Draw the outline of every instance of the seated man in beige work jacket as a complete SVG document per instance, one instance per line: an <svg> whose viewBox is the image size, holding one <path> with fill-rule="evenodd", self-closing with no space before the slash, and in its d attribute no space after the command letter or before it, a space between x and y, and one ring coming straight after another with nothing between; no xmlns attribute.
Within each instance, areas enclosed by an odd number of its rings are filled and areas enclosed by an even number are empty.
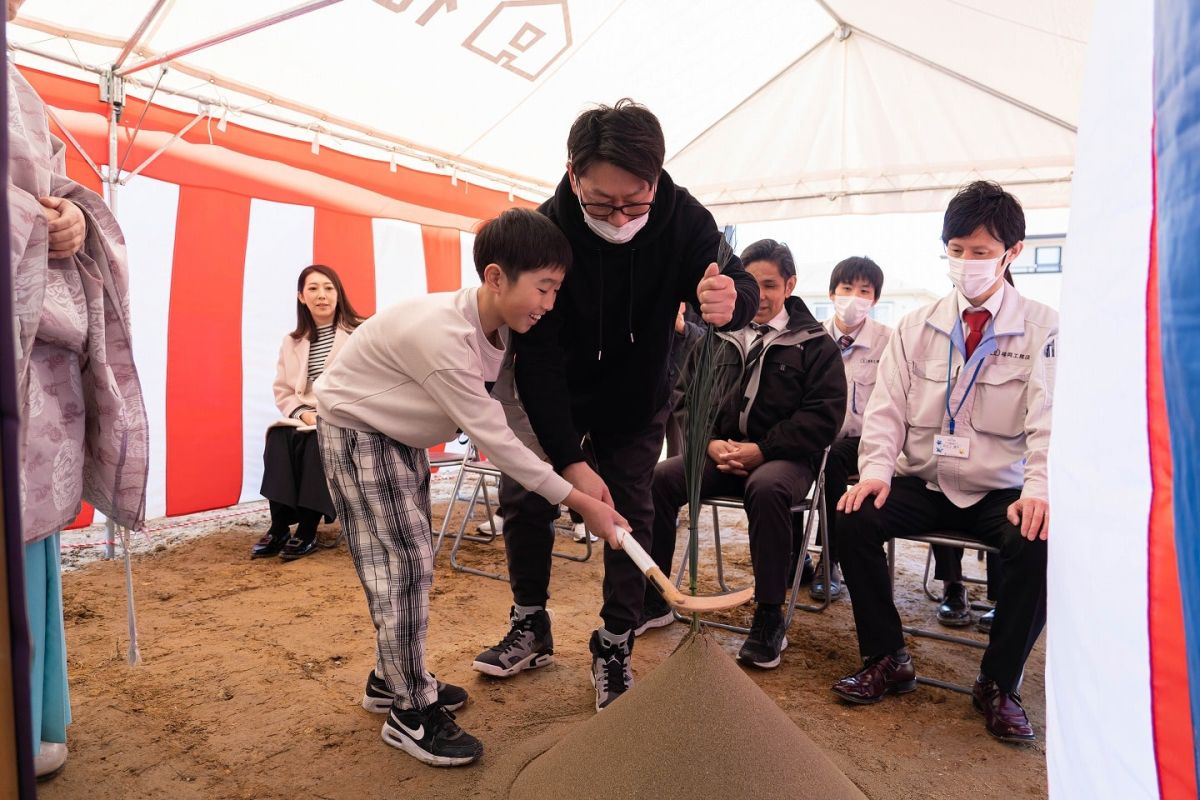
<svg viewBox="0 0 1200 800"><path fill-rule="evenodd" d="M960 191L948 205L942 233L954 290L940 300L902 318L881 357L876 385L864 418L859 461L860 482L840 499L840 561L851 598L864 669L835 683L833 691L848 702L868 704L915 688L915 666L904 645L900 619L893 601L883 543L897 535L952 531L999 549L1003 571L990 638L973 691L973 705L985 718L987 732L1004 741L1030 741L1035 737L1018 694L1026 660L1045 623L1048 510L1047 467L1058 319L1056 311L1021 296L1002 276L1022 248L1026 225L1020 203L994 183L979 181Z"/></svg>

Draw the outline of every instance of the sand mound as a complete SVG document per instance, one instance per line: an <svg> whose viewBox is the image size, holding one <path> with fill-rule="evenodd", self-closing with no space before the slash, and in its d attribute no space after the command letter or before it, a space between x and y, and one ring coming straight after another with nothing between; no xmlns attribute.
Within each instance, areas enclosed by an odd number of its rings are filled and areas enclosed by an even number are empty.
<svg viewBox="0 0 1200 800"><path fill-rule="evenodd" d="M650 798L657 800L696 800L706 798L865 800L865 796L711 638L703 635L686 638L674 654L619 701L582 724L524 768L509 791L511 800Z"/></svg>

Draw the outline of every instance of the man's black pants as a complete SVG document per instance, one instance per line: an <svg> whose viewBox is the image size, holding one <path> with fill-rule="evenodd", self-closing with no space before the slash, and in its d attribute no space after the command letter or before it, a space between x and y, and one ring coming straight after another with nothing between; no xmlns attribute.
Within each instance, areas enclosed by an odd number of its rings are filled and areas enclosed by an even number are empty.
<svg viewBox="0 0 1200 800"><path fill-rule="evenodd" d="M954 530L968 538L999 549L1003 571L989 643L982 660L981 671L1004 691L1013 691L1018 687L1026 659L1045 624L1047 541L1027 541L1006 518L1007 507L1020 497L1020 489L994 490L969 508L959 508L941 493L927 488L923 480L912 477L895 477L883 508L877 510L869 497L860 510L839 519L841 564L845 582L850 591L861 655L865 658L891 653L904 646L901 621L893 601L884 543L894 536Z"/></svg>
<svg viewBox="0 0 1200 800"><path fill-rule="evenodd" d="M662 450L667 409L663 408L645 428L632 433L611 433L592 431L589 436L592 465L607 484L617 510L630 524L634 538L649 552L654 511L650 494L654 469ZM544 607L548 599L555 524L560 508L503 475L500 484L500 499L504 521L504 539L510 580L515 604ZM640 624L645 587L645 577L626 554L605 545L602 618L606 629L620 635Z"/></svg>
<svg viewBox="0 0 1200 800"><path fill-rule="evenodd" d="M839 525L842 521L836 511L837 502L846 491L849 478L858 473L858 461L859 437L847 437L836 440L830 448L825 467L825 519L829 543L829 551L826 555L831 559L831 564L838 563L839 555L838 551Z"/></svg>
<svg viewBox="0 0 1200 800"><path fill-rule="evenodd" d="M791 508L806 497L816 476L811 464L784 460L767 461L744 477L721 472L710 459L706 459L701 485L701 496L734 496L743 498L748 520L751 557L755 578L755 599L758 604L779 605L785 601L788 588L787 578L793 526ZM678 511L687 501L683 456L678 456L659 463L655 469L653 483L654 519L652 557L665 574L670 575L675 551Z"/></svg>

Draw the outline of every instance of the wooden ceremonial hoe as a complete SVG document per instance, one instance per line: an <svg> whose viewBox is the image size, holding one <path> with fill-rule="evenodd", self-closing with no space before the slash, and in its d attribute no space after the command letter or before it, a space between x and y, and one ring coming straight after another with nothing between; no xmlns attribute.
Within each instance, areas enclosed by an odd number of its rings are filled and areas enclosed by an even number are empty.
<svg viewBox="0 0 1200 800"><path fill-rule="evenodd" d="M708 612L728 609L743 605L751 600L753 595L753 588L749 587L738 591L719 595L696 596L685 594L676 588L643 548L624 528L615 527L618 546L625 551L632 560L652 583L668 604L682 612Z"/></svg>

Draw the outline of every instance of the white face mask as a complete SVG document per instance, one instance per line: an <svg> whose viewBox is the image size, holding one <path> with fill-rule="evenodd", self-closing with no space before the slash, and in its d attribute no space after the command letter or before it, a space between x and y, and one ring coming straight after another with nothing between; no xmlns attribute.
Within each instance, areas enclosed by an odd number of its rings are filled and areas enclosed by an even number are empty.
<svg viewBox="0 0 1200 800"><path fill-rule="evenodd" d="M976 298L984 293L1000 278L998 267L1003 261L1007 251L995 259L971 260L947 256L949 267L948 276L957 289L968 299Z"/></svg>
<svg viewBox="0 0 1200 800"><path fill-rule="evenodd" d="M837 295L833 299L835 317L849 330L858 327L868 316L873 303L862 297L846 295Z"/></svg>
<svg viewBox="0 0 1200 800"><path fill-rule="evenodd" d="M648 223L649 213L634 218L621 226L615 226L606 220L596 219L583 210L581 205L581 210L585 222L591 231L604 240L613 244L626 244Z"/></svg>

